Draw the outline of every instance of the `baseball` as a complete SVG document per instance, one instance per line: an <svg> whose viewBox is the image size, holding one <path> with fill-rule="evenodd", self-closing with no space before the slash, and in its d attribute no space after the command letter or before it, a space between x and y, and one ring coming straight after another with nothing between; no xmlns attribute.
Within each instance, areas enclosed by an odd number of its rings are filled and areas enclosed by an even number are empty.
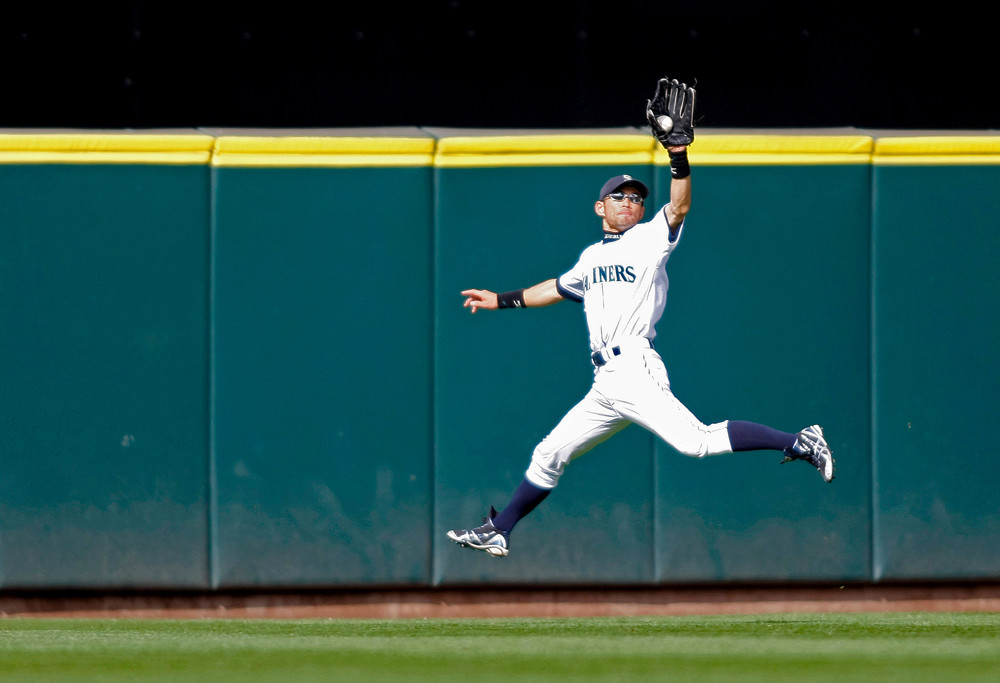
<svg viewBox="0 0 1000 683"><path fill-rule="evenodd" d="M659 126L664 132L668 132L672 129L673 123L672 119L668 116L664 114L656 117L656 121Z"/></svg>

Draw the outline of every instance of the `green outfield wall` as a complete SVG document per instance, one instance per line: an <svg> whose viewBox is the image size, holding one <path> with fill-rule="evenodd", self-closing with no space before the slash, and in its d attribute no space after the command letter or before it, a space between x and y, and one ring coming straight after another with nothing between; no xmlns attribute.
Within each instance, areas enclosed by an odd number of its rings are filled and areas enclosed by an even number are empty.
<svg viewBox="0 0 1000 683"><path fill-rule="evenodd" d="M0 438L0 586L7 588L60 586L73 588L155 586L192 588L208 586L210 386L209 340L210 304L211 135L68 135L0 136Z"/></svg>
<svg viewBox="0 0 1000 683"><path fill-rule="evenodd" d="M1000 138L917 138L880 140L873 166L872 290L874 330L872 349L874 520L874 578L974 578L997 575L1000 564L1000 459L989 430L1000 408L996 390L1000 383L1000 279L997 260L1000 253Z"/></svg>
<svg viewBox="0 0 1000 683"><path fill-rule="evenodd" d="M994 266L1000 246L1000 137L856 131L701 131L691 150L695 199L682 242L670 260L671 296L656 339L677 396L705 422L744 418L790 431L821 422L838 461L837 479L829 486L800 462L779 467L780 454L767 451L690 460L634 425L572 463L549 500L517 527L510 557L501 562L452 545L446 529L477 523L492 504L501 508L521 479L535 445L588 389L592 375L582 308L569 301L547 309L471 314L461 306L463 288L515 289L562 274L600 233L593 206L602 181L624 171L648 182L657 206L669 197L669 159L642 130L496 131L426 128L316 130L0 131L0 589L224 589L452 585L651 585L738 582L851 582L983 580L1000 578L1000 458L988 435L1000 371L1000 282Z"/></svg>

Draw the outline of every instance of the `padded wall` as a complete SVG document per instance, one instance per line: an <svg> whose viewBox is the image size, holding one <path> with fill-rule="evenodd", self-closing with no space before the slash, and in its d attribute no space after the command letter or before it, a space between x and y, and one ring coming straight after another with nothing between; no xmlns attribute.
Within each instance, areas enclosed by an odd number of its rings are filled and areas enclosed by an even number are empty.
<svg viewBox="0 0 1000 683"><path fill-rule="evenodd" d="M664 443L657 442L657 496L658 580L669 581L863 580L869 578L871 534L869 412L869 191L871 139L857 135L777 138L750 136L706 138L692 148L694 202L681 243L668 263L672 287L658 345L668 365L675 394L704 421L750 420L793 432L817 422L823 426L837 461L836 481L828 485L803 462L779 466L782 454L769 451L741 453L696 460L682 457ZM658 187L669 187L669 165L658 164Z"/></svg>
<svg viewBox="0 0 1000 683"><path fill-rule="evenodd" d="M669 192L667 160L643 131L384 130L0 133L0 588L195 589L465 585L639 585L687 583L991 579L1000 576L1000 518L993 491L998 459L988 433L997 400L1000 289L994 271L1000 137L701 132L691 151L695 200L682 243L670 260L671 293L657 343L677 394L704 422L744 418L792 431L817 421L825 427L839 464L831 486L800 462L778 467L779 453L751 453L691 460L634 426L572 463L553 495L515 530L512 556L501 562L451 545L444 531L477 523L492 505L503 506L522 477L534 446L588 389L591 376L583 311L570 301L541 310L470 313L461 306L463 288L514 289L560 275L600 233L592 203L603 180L625 171L650 182L658 206Z"/></svg>
<svg viewBox="0 0 1000 683"><path fill-rule="evenodd" d="M650 435L634 426L570 464L561 484L543 504L517 527L512 555L503 562L488 562L444 539L444 530L478 525L492 504L502 508L521 480L534 447L588 390L593 374L582 305L567 301L544 309L471 313L462 307L461 291L472 287L503 291L529 286L562 274L573 265L582 249L600 237L602 224L592 209L602 184L611 176L624 172L651 178L652 140L629 130L599 136L474 137L459 131L440 131L436 164L437 210L436 214L435 441L435 581L442 583L641 583L653 580L653 449Z"/></svg>
<svg viewBox="0 0 1000 683"><path fill-rule="evenodd" d="M211 136L190 135L53 137L0 138L0 378L0 581L3 587L117 588L122 587L204 588L208 586L207 530L208 518L209 348L209 155Z"/></svg>
<svg viewBox="0 0 1000 683"><path fill-rule="evenodd" d="M882 139L876 148L874 172L873 273L875 334L873 364L874 427L873 434L877 535L874 572L878 579L963 579L1000 575L1000 510L995 483L1000 480L1000 459L990 429L1000 408L996 387L1000 385L1000 279L997 274L997 255L1000 251L1000 165L1000 139L985 137Z"/></svg>
<svg viewBox="0 0 1000 683"><path fill-rule="evenodd" d="M307 138L300 136L242 136L220 131L213 172L216 205L213 217L213 454L215 491L215 584L224 587L391 583L417 584L429 581L431 486L432 352L431 319L432 234L431 139L425 135Z"/></svg>

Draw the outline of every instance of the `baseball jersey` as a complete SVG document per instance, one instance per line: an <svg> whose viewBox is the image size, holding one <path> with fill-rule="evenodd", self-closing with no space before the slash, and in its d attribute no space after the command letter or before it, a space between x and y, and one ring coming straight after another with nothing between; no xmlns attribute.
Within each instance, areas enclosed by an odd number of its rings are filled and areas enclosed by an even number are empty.
<svg viewBox="0 0 1000 683"><path fill-rule="evenodd" d="M645 337L652 342L656 335L655 327L665 308L669 283L665 266L670 255L680 239L684 224L677 228L672 241L664 207L659 210L651 220L636 225L621 234L606 233L603 240L586 248L575 265L557 279L557 289L564 298L583 303L592 351L598 351L618 340L628 337Z"/></svg>

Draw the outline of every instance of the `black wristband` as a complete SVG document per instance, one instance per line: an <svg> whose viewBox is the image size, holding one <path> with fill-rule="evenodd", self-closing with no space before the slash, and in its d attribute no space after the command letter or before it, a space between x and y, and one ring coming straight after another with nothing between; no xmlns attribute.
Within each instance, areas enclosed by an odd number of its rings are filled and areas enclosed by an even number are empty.
<svg viewBox="0 0 1000 683"><path fill-rule="evenodd" d="M690 176L690 168L687 155L687 148L680 152L668 151L671 167L671 175L673 179L681 179Z"/></svg>
<svg viewBox="0 0 1000 683"><path fill-rule="evenodd" d="M521 308L526 307L523 295L524 289L510 291L497 294L498 309L515 308Z"/></svg>

